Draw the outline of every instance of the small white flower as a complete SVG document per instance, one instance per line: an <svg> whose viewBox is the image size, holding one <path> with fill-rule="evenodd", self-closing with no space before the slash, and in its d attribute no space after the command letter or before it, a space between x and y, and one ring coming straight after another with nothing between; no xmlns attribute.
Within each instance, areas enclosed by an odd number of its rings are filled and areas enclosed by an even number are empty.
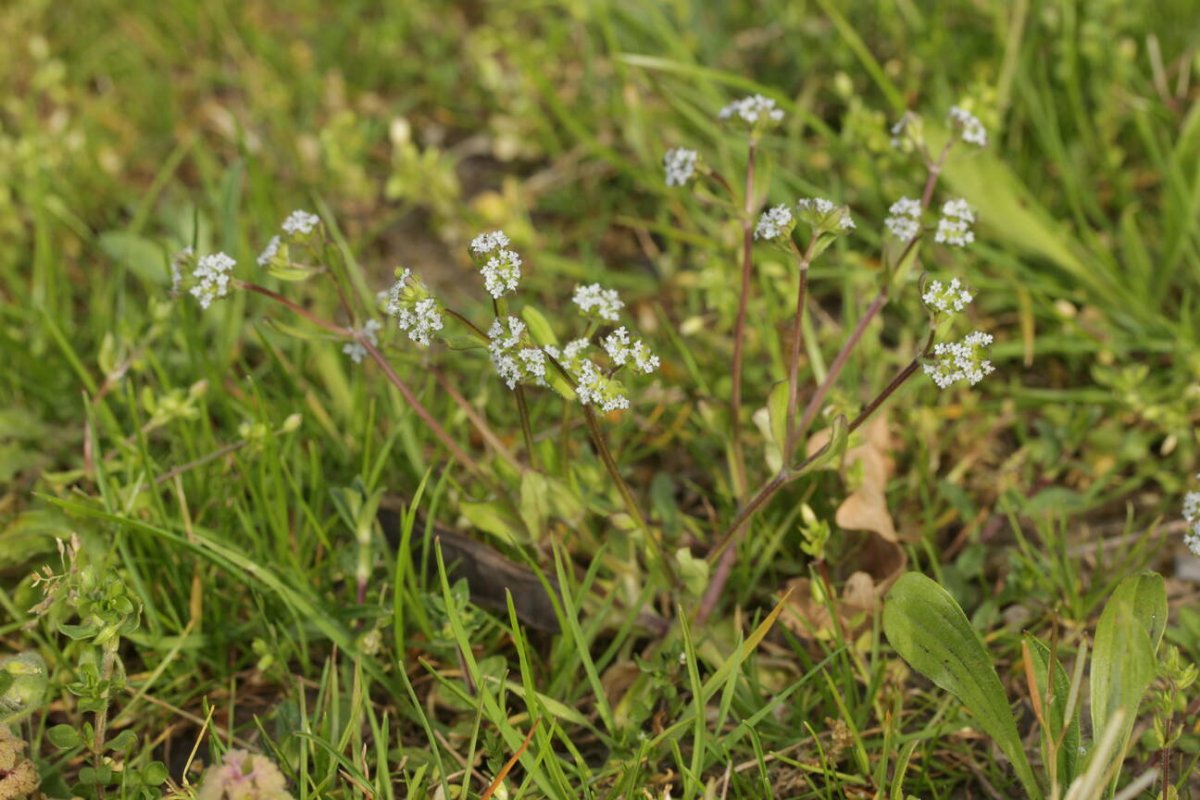
<svg viewBox="0 0 1200 800"><path fill-rule="evenodd" d="M787 206L781 204L767 210L761 215L756 227L754 235L756 239L774 240L789 230L793 220L791 212Z"/></svg>
<svg viewBox="0 0 1200 800"><path fill-rule="evenodd" d="M519 255L513 251L506 249L499 249L480 268L485 281L485 287L489 294L498 299L509 292L515 291L518 287L521 274L522 261Z"/></svg>
<svg viewBox="0 0 1200 800"><path fill-rule="evenodd" d="M592 361L585 359L580 364L578 380L576 386L576 393L581 405L596 405L606 412L629 408L629 402L623 391L621 384L606 377Z"/></svg>
<svg viewBox="0 0 1200 800"><path fill-rule="evenodd" d="M615 322L619 319L619 311L625 306L614 289L603 289L597 282L589 285L577 285L574 291L573 301L585 316L594 316L606 321Z"/></svg>
<svg viewBox="0 0 1200 800"><path fill-rule="evenodd" d="M973 114L959 106L952 106L949 112L949 118L953 126L960 130L963 141L982 147L987 146L987 132L981 121Z"/></svg>
<svg viewBox="0 0 1200 800"><path fill-rule="evenodd" d="M824 198L804 198L797 201L797 205L801 218L820 232L838 233L852 231L856 226L852 219L848 208L844 206L839 206Z"/></svg>
<svg viewBox="0 0 1200 800"><path fill-rule="evenodd" d="M505 248L509 245L510 241L507 235L502 231L494 231L476 236L469 245L469 249L472 254L476 256L482 256L495 250Z"/></svg>
<svg viewBox="0 0 1200 800"><path fill-rule="evenodd" d="M1200 520L1200 492L1189 492L1184 497L1182 514L1185 520L1189 522Z"/></svg>
<svg viewBox="0 0 1200 800"><path fill-rule="evenodd" d="M698 157L697 151L684 148L674 148L666 152L664 156L664 165L666 176L666 183L668 187L685 185L693 176Z"/></svg>
<svg viewBox="0 0 1200 800"><path fill-rule="evenodd" d="M561 349L553 345L547 345L543 348L546 353L554 359L569 373L573 376L577 376L584 353L591 346L591 342L584 337L570 342Z"/></svg>
<svg viewBox="0 0 1200 800"><path fill-rule="evenodd" d="M735 115L750 125L754 125L760 121L780 122L784 116L784 112L777 108L775 100L756 94L735 101L724 107L718 114L719 119L725 120L730 119Z"/></svg>
<svg viewBox="0 0 1200 800"><path fill-rule="evenodd" d="M372 319L366 322L362 329L351 329L354 338L344 344L342 351L349 356L354 363L358 364L362 362L368 351L358 338L366 339L373 347L378 345L377 333L382 329L382 322Z"/></svg>
<svg viewBox="0 0 1200 800"><path fill-rule="evenodd" d="M430 346L432 334L443 329L443 321L440 306L422 282L406 268L400 275L387 294L384 310L387 315L396 319L398 328L406 333L414 343L426 347Z"/></svg>
<svg viewBox="0 0 1200 800"><path fill-rule="evenodd" d="M302 236L310 234L320 222L320 218L316 215L306 211L300 210L296 210L289 215L282 225L283 231L292 236Z"/></svg>
<svg viewBox="0 0 1200 800"><path fill-rule="evenodd" d="M954 278L947 287L937 280L932 281L922 298L923 302L929 307L941 313L949 314L963 311L973 300L973 295L963 287L958 278Z"/></svg>
<svg viewBox="0 0 1200 800"><path fill-rule="evenodd" d="M236 265L236 261L225 253L221 252L200 257L192 276L195 282L190 291L203 309L208 309L213 301L227 296L229 285L229 274Z"/></svg>
<svg viewBox="0 0 1200 800"><path fill-rule="evenodd" d="M908 197L902 197L889 207L889 215L885 220L885 225L892 235L902 241L908 241L916 237L920 231L921 206L919 201Z"/></svg>
<svg viewBox="0 0 1200 800"><path fill-rule="evenodd" d="M1184 538L1184 543L1195 556L1200 557L1200 520L1193 523Z"/></svg>
<svg viewBox="0 0 1200 800"><path fill-rule="evenodd" d="M961 246L965 246L974 241L974 233L970 229L970 225L976 220L973 211L964 199L956 199L944 203L942 210L942 217L939 221L935 237L935 242Z"/></svg>
<svg viewBox="0 0 1200 800"><path fill-rule="evenodd" d="M923 369L941 389L945 389L960 380L965 380L973 386L978 383L987 375L995 371L990 361L984 358L984 349L992 344L994 338L989 334L977 331L970 334L961 342L935 344L933 358L923 364Z"/></svg>
<svg viewBox="0 0 1200 800"><path fill-rule="evenodd" d="M545 353L539 348L528 346L525 335L526 327L522 321L512 316L494 320L488 332L490 341L489 350L496 372L510 389L515 389L518 383L532 383L545 387Z"/></svg>
<svg viewBox="0 0 1200 800"><path fill-rule="evenodd" d="M602 346L615 366L623 366L631 359L637 369L647 374L654 372L660 365L660 360L641 340L631 341L626 328L621 326L602 340Z"/></svg>
<svg viewBox="0 0 1200 800"><path fill-rule="evenodd" d="M268 243L257 259L257 264L261 267L267 266L277 255L281 244L281 240L279 236L273 236Z"/></svg>

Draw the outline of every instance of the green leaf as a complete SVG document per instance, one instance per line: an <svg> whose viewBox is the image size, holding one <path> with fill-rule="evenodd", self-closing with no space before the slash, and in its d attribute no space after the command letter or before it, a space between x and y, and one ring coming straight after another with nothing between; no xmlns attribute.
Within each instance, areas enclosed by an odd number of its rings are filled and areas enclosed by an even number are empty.
<svg viewBox="0 0 1200 800"><path fill-rule="evenodd" d="M81 735L73 726L66 724L61 724L52 727L46 731L46 735L52 745L61 750L67 750L72 749L81 745L83 741Z"/></svg>
<svg viewBox="0 0 1200 800"><path fill-rule="evenodd" d="M1118 710L1123 710L1123 724L1117 743L1115 758L1123 759L1136 718L1137 709L1156 672L1155 654L1165 628L1167 609L1165 586L1161 576L1150 571L1128 577L1120 583L1104 608L1096 630L1090 676L1092 731L1103 732Z"/></svg>
<svg viewBox="0 0 1200 800"><path fill-rule="evenodd" d="M142 771L142 779L147 785L156 786L163 784L167 779L169 775L166 765L160 761L151 761Z"/></svg>
<svg viewBox="0 0 1200 800"><path fill-rule="evenodd" d="M1049 706L1043 713L1049 727L1042 732L1043 761L1048 763L1047 755L1051 736L1057 741L1057 761L1060 787L1067 787L1079 774L1079 750L1081 737L1079 719L1079 703L1072 709L1069 723L1065 725L1067 706L1071 691L1071 682L1060 661L1054 660L1053 694L1049 697ZM1024 639L1031 657L1039 698L1047 698L1047 677L1052 654L1048 646L1033 635L1026 633Z"/></svg>
<svg viewBox="0 0 1200 800"><path fill-rule="evenodd" d="M540 541L546 529L546 520L550 511L548 498L549 490L547 479L542 474L532 470L528 470L521 476L519 511L523 521L533 541Z"/></svg>
<svg viewBox="0 0 1200 800"><path fill-rule="evenodd" d="M549 322L541 312L532 306L524 306L521 311L521 316L527 325L531 336L538 345L557 345L558 341Z"/></svg>
<svg viewBox="0 0 1200 800"><path fill-rule="evenodd" d="M100 249L115 262L125 267L142 279L153 284L164 285L169 282L170 276L167 258L163 248L154 242L141 236L123 231L110 231L101 234L98 241Z"/></svg>
<svg viewBox="0 0 1200 800"><path fill-rule="evenodd" d="M893 648L916 670L963 703L1009 759L1029 796L1041 799L1042 794L1026 757L1006 695L984 644L956 601L936 582L918 573L908 573L900 578L888 594L883 616L884 629Z"/></svg>
<svg viewBox="0 0 1200 800"><path fill-rule="evenodd" d="M122 753L127 753L133 749L137 743L137 735L132 729L126 729L108 741L106 747L112 751Z"/></svg>

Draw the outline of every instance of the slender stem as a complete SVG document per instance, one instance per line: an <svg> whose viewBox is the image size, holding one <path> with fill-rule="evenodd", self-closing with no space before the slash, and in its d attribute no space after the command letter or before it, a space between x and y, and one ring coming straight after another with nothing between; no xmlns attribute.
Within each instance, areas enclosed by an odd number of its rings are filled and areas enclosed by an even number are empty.
<svg viewBox="0 0 1200 800"><path fill-rule="evenodd" d="M275 292L258 285L241 281L235 281L238 288L268 297L321 328L343 337L353 337L359 342L384 373L388 380L400 391L406 402L447 449L454 459L476 475L484 474L480 466L457 444L393 369L390 364L373 343L349 329L341 327L318 316L302 306Z"/></svg>
<svg viewBox="0 0 1200 800"><path fill-rule="evenodd" d="M826 396L838 378L850 355L861 339L868 325L880 312L888 300L888 292L885 285L879 292L837 354L824 379L810 399L796 428L790 432L785 452L790 454L795 446L804 435L820 409Z"/></svg>
<svg viewBox="0 0 1200 800"><path fill-rule="evenodd" d="M720 597L736 558L736 545L741 538L749 519L783 487L805 474L806 468L826 453L831 445L830 441L792 468L786 466L765 484L739 510L726 531L708 556L709 562L719 557L718 565L697 609L695 620L697 624L703 623L711 613ZM932 330L921 353L896 375L893 379L848 425L848 433L852 433L864 424L870 416L918 370L921 360L926 357L932 346L933 334Z"/></svg>
<svg viewBox="0 0 1200 800"><path fill-rule="evenodd" d="M518 384L515 389L516 398L525 446L530 468L536 471L537 467L532 430L527 402L523 386Z"/></svg>
<svg viewBox="0 0 1200 800"><path fill-rule="evenodd" d="M743 231L741 282L734 331L734 345L732 369L732 388L730 405L731 423L731 445L733 453L731 475L735 496L740 499L745 495L747 488L746 470L741 440L740 421L745 332L752 266L755 162L757 142L752 136L749 143L742 225Z"/></svg>
<svg viewBox="0 0 1200 800"><path fill-rule="evenodd" d="M447 307L443 307L444 312L458 321L462 324L477 338L486 343L490 343L490 337L470 320L463 315L456 311Z"/></svg>
<svg viewBox="0 0 1200 800"><path fill-rule="evenodd" d="M476 475L484 475L483 470L450 436L424 405L420 403L413 392L394 370L387 360L372 342L360 337L359 342L383 372L385 376L400 392L410 407L449 451L453 458Z"/></svg>
<svg viewBox="0 0 1200 800"><path fill-rule="evenodd" d="M273 291L259 285L234 279L234 283L237 288L262 295L286 307L294 313L323 329L342 337L352 336L353 332L349 329L342 327L322 318L295 302Z"/></svg>
<svg viewBox="0 0 1200 800"><path fill-rule="evenodd" d="M660 543L648 525L629 486L622 477L597 421L594 413L590 407L584 405L583 412L590 434L605 467L618 489L628 512L633 518L636 525L645 535L669 580L674 584L678 583L673 567L663 551Z"/></svg>
<svg viewBox="0 0 1200 800"><path fill-rule="evenodd" d="M438 384L451 398L472 424L481 437L494 451L515 468L519 469L523 467L513 454L503 443L479 413L465 398L440 370L432 369L431 372Z"/></svg>
<svg viewBox="0 0 1200 800"><path fill-rule="evenodd" d="M791 334L791 346L789 362L788 397L783 454L783 463L789 463L791 458L790 449L798 399L798 381L799 361L803 336L803 319L808 281L808 269L814 252L818 237L814 235L799 262L799 280L796 305Z"/></svg>

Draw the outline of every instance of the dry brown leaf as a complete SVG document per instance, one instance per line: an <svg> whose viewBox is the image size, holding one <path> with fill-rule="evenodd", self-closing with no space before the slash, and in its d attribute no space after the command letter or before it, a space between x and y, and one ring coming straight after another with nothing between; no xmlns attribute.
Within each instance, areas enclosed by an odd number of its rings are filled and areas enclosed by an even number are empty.
<svg viewBox="0 0 1200 800"><path fill-rule="evenodd" d="M871 616L881 607L883 597L907 566L907 557L899 544L874 533L868 533L865 545L854 553L853 571L845 581L835 605L839 626L851 640L870 623ZM792 596L780 619L795 634L806 639L828 639L836 633L828 604L814 596L812 581L806 577L788 581L783 591L792 590Z"/></svg>
<svg viewBox="0 0 1200 800"><path fill-rule="evenodd" d="M862 484L839 505L835 515L836 525L845 530L871 531L891 542L898 541L894 522L887 507L885 491L888 479L894 470L894 463L889 454L891 441L885 416L881 414L873 418L860 429L863 436L863 444L846 450L843 461L844 469L861 463ZM807 454L812 455L830 439L830 429L816 433L806 445Z"/></svg>

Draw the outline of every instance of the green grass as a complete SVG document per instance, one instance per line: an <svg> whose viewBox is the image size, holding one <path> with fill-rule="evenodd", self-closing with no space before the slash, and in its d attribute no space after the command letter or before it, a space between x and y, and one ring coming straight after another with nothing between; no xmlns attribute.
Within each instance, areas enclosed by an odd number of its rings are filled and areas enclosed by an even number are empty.
<svg viewBox="0 0 1200 800"><path fill-rule="evenodd" d="M1069 662L1119 579L1147 565L1171 574L1182 551L1173 521L1200 465L1200 85L1191 4L1049 3L848 4L437 3L93 2L66 5L17 0L0 13L0 348L0 654L36 649L51 669L48 703L19 724L51 797L66 797L86 758L50 746L47 729L89 720L65 686L78 677L79 647L28 612L42 597L28 575L46 563L60 570L54 539L80 535L84 562L119 575L143 610L120 650L129 678L110 710L110 729L139 735L128 763L166 762L176 785L236 747L274 757L296 797L478 797L533 732L505 784L510 797L895 797L1018 796L1016 776L956 702L909 671L883 636L877 614L805 631L828 601L798 531L801 501L827 521L855 479L828 471L789 487L754 521L717 612L701 627L690 623L695 594L669 593L645 540L632 527L577 414L561 436L562 402L531 392L538 462L554 481L545 504L521 499L540 490L483 444L434 377L439 368L515 454L526 457L515 407L480 353L389 349L396 371L492 476L483 482L455 465L377 369L352 365L338 342L254 296L238 294L207 312L169 298L169 256L187 244L232 253L244 271L293 207L317 210L327 222L359 308L404 265L477 320L489 314L465 250L477 231L505 228L531 263L523 290L556 322L576 281L615 286L666 366L634 412L604 423L623 473L669 546L704 555L736 508L725 468L730 346L740 231L725 208L662 185L662 151L693 146L729 176L745 168L744 142L716 125L715 110L748 91L777 98L788 121L762 143L762 177L772 203L818 193L850 204L860 228L814 265L807 366L818 379L876 289L886 206L924 179L917 166L889 149L886 127L909 107L936 125L949 105L971 100L992 132L986 152L951 162L943 185L979 209L979 243L966 253L928 255L930 272L962 275L977 292L975 321L995 334L997 374L970 393L914 381L891 402L888 499L908 563L948 587L987 642L1011 698L1028 694L1019 654L1023 630L1054 641ZM553 636L468 603L428 548L435 521L490 544L564 589ZM746 420L786 372L780 337L793 297L791 264L764 247L757 252L746 380ZM911 357L923 315L911 287L871 327L827 404L850 416ZM395 497L408 513L392 541L374 533L368 601L356 602L354 530L333 499L346 489ZM1195 582L1173 582L1168 640L1200 661ZM827 561L836 590L870 559L865 534L835 530ZM1195 797L1200 732L1191 727L1176 750L1171 777L1182 797ZM276 287L327 317L339 312L326 282ZM1126 774L1132 779L1154 754L1136 735ZM665 634L638 617L639 606L671 624ZM747 459L766 477L757 437Z"/></svg>

